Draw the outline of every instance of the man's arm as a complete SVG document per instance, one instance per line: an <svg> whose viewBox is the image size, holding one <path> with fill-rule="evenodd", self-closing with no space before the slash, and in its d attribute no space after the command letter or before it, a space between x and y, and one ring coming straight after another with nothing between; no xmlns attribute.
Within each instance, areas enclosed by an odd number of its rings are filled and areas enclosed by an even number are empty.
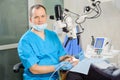
<svg viewBox="0 0 120 80"><path fill-rule="evenodd" d="M36 74L44 74L48 73L53 72L55 71L55 67L53 66L40 66L37 64L36 64L31 67L29 68L31 69L29 69L31 73Z"/></svg>

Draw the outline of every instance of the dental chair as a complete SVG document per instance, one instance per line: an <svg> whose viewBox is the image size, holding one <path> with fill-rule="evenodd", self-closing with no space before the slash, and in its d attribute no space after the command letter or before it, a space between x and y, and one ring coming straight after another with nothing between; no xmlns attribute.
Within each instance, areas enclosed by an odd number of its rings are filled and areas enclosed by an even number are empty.
<svg viewBox="0 0 120 80"><path fill-rule="evenodd" d="M80 74L82 73L73 72L69 72L66 77L66 80L120 80L120 68L113 67L109 67L106 69L101 69L96 66L92 64L89 71L88 75Z"/></svg>
<svg viewBox="0 0 120 80"><path fill-rule="evenodd" d="M94 76L95 79L93 80L120 80L120 68L114 67L116 66L110 67L109 67L106 69L101 69L94 65L91 65L91 68L88 74L88 79L86 80L92 80ZM99 74L99 76L96 75ZM92 73L92 71L93 71L93 72ZM94 73L94 74L93 75L93 73Z"/></svg>
<svg viewBox="0 0 120 80"><path fill-rule="evenodd" d="M66 73L62 74L64 78L65 77L67 78L63 79L61 80L80 80L82 75L83 79L81 79L82 80L120 80L120 68L113 67L109 67L106 69L100 69L94 65L91 65L91 67L89 71L88 75L84 75L79 73L72 72L68 72L68 70L66 75ZM18 72L22 69L24 69L24 67L21 62L16 64L13 66L13 69L14 73L20 73Z"/></svg>
<svg viewBox="0 0 120 80"><path fill-rule="evenodd" d="M24 67L22 63L21 62L16 64L13 66L13 69L14 73L18 73L21 69L24 69Z"/></svg>
<svg viewBox="0 0 120 80"><path fill-rule="evenodd" d="M15 75L17 78L17 80L23 80L23 74L22 76L24 69L23 71L24 68L21 62L18 63L14 65L13 64L13 69L12 69L15 74Z"/></svg>

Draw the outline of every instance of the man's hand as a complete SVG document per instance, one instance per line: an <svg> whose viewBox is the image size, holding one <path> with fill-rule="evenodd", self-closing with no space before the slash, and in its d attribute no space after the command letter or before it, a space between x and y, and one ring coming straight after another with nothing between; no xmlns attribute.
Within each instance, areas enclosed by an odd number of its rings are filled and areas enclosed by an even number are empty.
<svg viewBox="0 0 120 80"><path fill-rule="evenodd" d="M73 57L69 55L65 55L65 56L60 57L60 61L67 61L71 62L73 58Z"/></svg>
<svg viewBox="0 0 120 80"><path fill-rule="evenodd" d="M79 59L76 59L74 56L66 55L61 57L61 61L66 61L70 62L73 66L77 65L79 61Z"/></svg>
<svg viewBox="0 0 120 80"><path fill-rule="evenodd" d="M59 64L55 65L54 64L55 70L59 70L57 69L62 70L70 70L73 66L70 62L66 61L61 62Z"/></svg>

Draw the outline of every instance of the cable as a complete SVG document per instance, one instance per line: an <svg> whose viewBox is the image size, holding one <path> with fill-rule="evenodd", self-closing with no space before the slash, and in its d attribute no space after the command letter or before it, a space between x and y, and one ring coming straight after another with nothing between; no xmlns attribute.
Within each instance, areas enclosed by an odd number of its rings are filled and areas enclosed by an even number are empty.
<svg viewBox="0 0 120 80"><path fill-rule="evenodd" d="M61 67L65 65L64 63L63 65L59 66L51 75L49 78L49 80L51 80L53 76Z"/></svg>
<svg viewBox="0 0 120 80"><path fill-rule="evenodd" d="M80 16L80 15L69 10L65 8L64 10L67 12L69 12L78 16Z"/></svg>

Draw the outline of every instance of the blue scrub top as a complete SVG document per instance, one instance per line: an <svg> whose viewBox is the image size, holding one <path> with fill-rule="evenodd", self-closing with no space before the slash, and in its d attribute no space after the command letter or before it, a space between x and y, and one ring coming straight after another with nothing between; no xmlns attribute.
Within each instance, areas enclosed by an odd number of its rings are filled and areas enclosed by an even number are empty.
<svg viewBox="0 0 120 80"><path fill-rule="evenodd" d="M29 68L35 64L37 64L41 66L44 65L46 66L58 64L59 63L59 59L60 57L65 55L66 52L65 52L63 47L57 35L52 31L45 29L45 38L44 40L36 34L34 33L30 30L27 31L21 38L18 45L18 52L20 59L23 64L25 68L24 71L24 80L49 80L49 76L50 77L52 73L44 74L32 74L29 70ZM58 77L57 73L55 76L54 74L53 80L56 80L56 77Z"/></svg>

